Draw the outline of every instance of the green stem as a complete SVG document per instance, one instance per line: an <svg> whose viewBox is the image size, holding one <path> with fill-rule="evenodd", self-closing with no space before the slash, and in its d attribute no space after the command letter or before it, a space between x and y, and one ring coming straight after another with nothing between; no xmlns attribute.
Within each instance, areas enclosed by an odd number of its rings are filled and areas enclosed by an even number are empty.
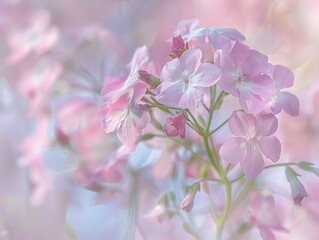
<svg viewBox="0 0 319 240"><path fill-rule="evenodd" d="M208 138L209 137L205 136L203 138L206 152L208 156L210 162L216 171L219 175L220 176L222 176L223 175L222 170L220 167L220 166L216 160L212 151L209 145Z"/></svg>
<svg viewBox="0 0 319 240"><path fill-rule="evenodd" d="M217 218L216 224L217 240L222 240L223 229L228 216L230 211L232 195L231 182L226 178L228 177L224 176L223 180L225 187L225 205L222 213L218 219Z"/></svg>
<svg viewBox="0 0 319 240"><path fill-rule="evenodd" d="M136 189L137 181L137 177L135 173L133 172L131 172L131 180L130 199L130 204L128 214L129 223L128 226L126 233L126 238L124 239L133 240L135 239L135 235L137 214L137 197L136 193L137 193Z"/></svg>

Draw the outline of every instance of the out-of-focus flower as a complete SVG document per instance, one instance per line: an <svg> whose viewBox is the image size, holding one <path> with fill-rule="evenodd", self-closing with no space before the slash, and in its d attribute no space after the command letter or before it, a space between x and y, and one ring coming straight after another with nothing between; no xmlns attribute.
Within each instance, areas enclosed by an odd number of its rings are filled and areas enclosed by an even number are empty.
<svg viewBox="0 0 319 240"><path fill-rule="evenodd" d="M304 187L300 181L298 180L298 176L299 176L290 166L286 167L286 176L287 180L290 185L292 198L294 200L294 204L297 205L301 206L301 204L304 198L307 197L308 197L308 195Z"/></svg>
<svg viewBox="0 0 319 240"><path fill-rule="evenodd" d="M31 20L30 24L24 29L20 29L10 34L8 41L11 49L11 52L7 60L11 64L15 64L19 62L24 59L27 55L33 51L38 55L40 55L44 53L52 47L57 41L59 36L59 32L57 28L50 26L50 17L49 12L45 11L40 11L35 13Z"/></svg>
<svg viewBox="0 0 319 240"><path fill-rule="evenodd" d="M214 85L218 80L220 76L220 71L215 65L208 63L201 63L202 53L200 49L191 49L184 52L180 58L174 59L166 64L162 69L160 78L161 82L157 90L158 90L157 100L161 103L180 107L193 109L198 106L200 102L203 98L204 88Z"/></svg>
<svg viewBox="0 0 319 240"><path fill-rule="evenodd" d="M243 109L247 112L256 114L264 110L265 105L263 98L270 97L271 92L274 90L273 81L267 74L269 67L268 58L255 50L251 50L245 45L237 42L230 53L222 50L217 50L214 55L214 63L221 68L222 74L219 82L218 83L221 88L226 92L231 94L234 96L239 98L239 101Z"/></svg>
<svg viewBox="0 0 319 240"><path fill-rule="evenodd" d="M258 229L263 240L274 240L276 239L272 231L275 230L286 231L282 224L280 220L280 216L277 208L276 207L275 199L271 195L265 196L257 192L253 192L250 197L249 204L250 210L248 214L248 221L250 224Z"/></svg>
<svg viewBox="0 0 319 240"><path fill-rule="evenodd" d="M282 109L286 112L292 116L297 116L299 113L299 101L297 97L291 93L283 91L281 91L282 89L292 87L294 80L294 76L292 72L287 68L283 66L279 65L274 65L276 66L272 66L271 71L272 71L271 75L274 82L275 90L271 95L266 106L268 107L271 112L275 114L279 113Z"/></svg>
<svg viewBox="0 0 319 240"><path fill-rule="evenodd" d="M167 135L173 137L180 136L183 140L185 137L186 127L185 129L186 118L184 114L182 113L176 116L170 117L166 120L166 122L164 126L164 130Z"/></svg>
<svg viewBox="0 0 319 240"><path fill-rule="evenodd" d="M103 120L103 127L106 133L113 132L117 127L118 138L124 143L128 145L134 144L143 129L145 128L149 121L149 114L147 108L139 102L144 95L146 90L144 83L137 83L131 90L127 92L122 95L113 103L102 106L101 113Z"/></svg>
<svg viewBox="0 0 319 240"><path fill-rule="evenodd" d="M241 167L247 178L252 179L258 175L264 169L264 156L275 162L280 159L281 148L281 144L277 137L271 136L276 132L278 125L278 119L272 114L265 114L255 117L254 115L243 112L237 111L232 114L229 120L229 126L230 130L236 137L230 139L222 145L219 151L221 159L234 164L240 162Z"/></svg>
<svg viewBox="0 0 319 240"><path fill-rule="evenodd" d="M42 160L43 153L48 146L49 143L47 135L48 133L48 119L44 116L40 116L37 120L37 124L36 129L34 134L28 137L24 140L20 146L20 150L22 154L23 154L19 160L19 165L24 167L28 167L29 173L29 179L33 185L33 189L31 195L31 203L36 206L40 205L43 201L47 193L51 188L51 177L43 165Z"/></svg>

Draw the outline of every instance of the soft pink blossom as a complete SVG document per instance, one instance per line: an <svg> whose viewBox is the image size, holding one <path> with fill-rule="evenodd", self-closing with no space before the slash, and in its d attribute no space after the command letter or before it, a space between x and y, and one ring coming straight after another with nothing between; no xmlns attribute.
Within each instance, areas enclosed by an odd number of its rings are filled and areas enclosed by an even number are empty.
<svg viewBox="0 0 319 240"><path fill-rule="evenodd" d="M297 116L299 113L299 108L300 106L298 98L293 94L282 90L282 89L292 87L294 80L294 76L292 72L287 68L283 66L279 65L274 65L271 69L271 75L274 82L275 88L270 97L267 103L267 107L271 112L275 114L279 113L282 109L286 112L292 116Z"/></svg>
<svg viewBox="0 0 319 240"><path fill-rule="evenodd" d="M186 118L184 114L178 114L180 115L169 117L166 121L166 122L164 126L164 132L169 136L174 137L179 136L183 139L185 138L185 134L186 130L185 126L186 122Z"/></svg>
<svg viewBox="0 0 319 240"><path fill-rule="evenodd" d="M275 200L272 195L265 196L257 192L253 192L250 197L249 202L249 206L250 210L248 214L248 221L252 226L257 228L263 240L274 240L276 239L272 231L275 230L286 231L281 222L278 209L277 210Z"/></svg>
<svg viewBox="0 0 319 240"><path fill-rule="evenodd" d="M250 50L246 45L236 42L230 53L222 50L217 50L214 55L214 63L221 68L222 74L218 84L225 92L229 93L238 98L241 106L247 112L256 114L262 112L265 106L264 98L270 97L272 92L274 91L273 80L266 74L269 68L268 59L266 56L254 50Z"/></svg>
<svg viewBox="0 0 319 240"><path fill-rule="evenodd" d="M7 60L11 64L15 64L23 60L26 56L32 52L36 53L37 55L41 55L54 46L57 41L59 36L59 32L57 28L50 26L50 16L49 12L45 11L39 11L32 16L29 24L25 29L21 29L10 34L8 41L9 45L11 49L11 52Z"/></svg>
<svg viewBox="0 0 319 240"><path fill-rule="evenodd" d="M162 69L160 79L161 83L157 89L158 92L157 99L160 103L176 106L183 108L195 109L203 99L204 89L213 85L217 82L220 76L220 71L215 65L208 63L201 63L202 53L200 49L190 49L183 53L180 58L176 58L166 64Z"/></svg>
<svg viewBox="0 0 319 240"><path fill-rule="evenodd" d="M102 106L101 111L101 115L103 119L103 127L106 133L110 133L117 129L117 133L120 140L127 145L131 145L134 144L141 132L146 126L150 119L149 114L147 108L143 105L139 103L141 99L145 94L146 89L144 83L136 83L134 87L120 95L116 101L112 103L108 103Z"/></svg>
<svg viewBox="0 0 319 240"><path fill-rule="evenodd" d="M278 127L278 119L272 114L264 114L257 117L253 115L244 112L236 111L231 116L228 123L230 130L235 136L224 143L221 147L219 151L221 159L227 162L234 164L240 162L241 167L247 178L252 179L258 175L263 170L265 157L275 162L280 159L281 148L281 144L277 137L273 136Z"/></svg>

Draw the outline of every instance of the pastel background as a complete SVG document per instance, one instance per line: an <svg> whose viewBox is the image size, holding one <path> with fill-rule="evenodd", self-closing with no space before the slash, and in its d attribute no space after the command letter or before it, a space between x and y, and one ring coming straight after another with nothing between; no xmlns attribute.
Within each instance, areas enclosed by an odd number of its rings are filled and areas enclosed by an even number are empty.
<svg viewBox="0 0 319 240"><path fill-rule="evenodd" d="M93 240L107 239L114 240L128 239L134 231L133 239L149 240L166 239L194 239L185 230L181 221L176 218L160 223L150 214L161 196L163 188L182 195L180 183L164 179L170 172L170 165L162 161L139 173L139 177L126 176L123 166L111 166L115 148L121 147L114 135L104 133L98 114L101 90L106 76L119 74L125 68L136 48L146 44L152 58L163 64L169 60L168 53L170 47L167 41L172 37L178 23L182 20L196 18L202 27L232 27L240 31L246 38L246 43L269 57L271 63L288 66L295 73L295 84L291 91L298 96L301 104L300 116L294 118L282 113L280 117L280 138L283 144L282 160L319 162L319 1L313 0L123 0L1 0L0 5L0 224L0 240L44 240L70 239ZM282 208L289 217L286 223L289 232L276 233L278 239L298 239L317 240L319 232L319 179L308 175L302 178L309 197L304 200L302 208L286 206ZM127 163L142 169L144 164L159 158L159 154L150 145L136 150ZM212 222L202 208L203 215L194 218L184 215L191 225L198 227L201 239L210 239ZM273 186L280 192L284 187L284 177L275 171L272 176L267 175L264 179L266 185ZM103 190L89 176L97 169L101 170L105 183ZM130 213L134 201L138 202L137 220L134 224ZM254 230L239 239L260 239ZM127 191L134 186L134 191Z"/></svg>

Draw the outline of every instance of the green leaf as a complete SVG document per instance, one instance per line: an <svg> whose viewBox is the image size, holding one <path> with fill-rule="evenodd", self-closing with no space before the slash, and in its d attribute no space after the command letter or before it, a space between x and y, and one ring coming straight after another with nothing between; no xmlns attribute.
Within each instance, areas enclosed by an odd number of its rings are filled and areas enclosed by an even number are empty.
<svg viewBox="0 0 319 240"><path fill-rule="evenodd" d="M311 166L315 165L313 163L305 162L300 162L299 164L298 162L298 167L303 170L309 172L313 173L314 174L319 177L319 169Z"/></svg>

